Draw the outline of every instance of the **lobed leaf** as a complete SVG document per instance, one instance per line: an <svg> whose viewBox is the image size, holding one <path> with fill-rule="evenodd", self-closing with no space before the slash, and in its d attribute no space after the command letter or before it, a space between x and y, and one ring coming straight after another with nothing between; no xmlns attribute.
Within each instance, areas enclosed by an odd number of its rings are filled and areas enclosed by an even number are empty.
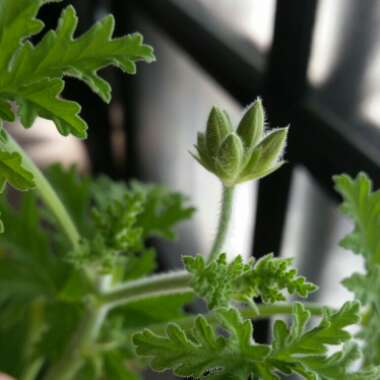
<svg viewBox="0 0 380 380"><path fill-rule="evenodd" d="M360 173L357 177L353 179L346 175L335 176L334 178L336 189L343 197L343 203L341 207L342 212L353 220L355 225L354 230L341 241L341 245L345 248L351 250L355 253L361 254L365 258L367 267L380 263L380 236L378 232L380 229L380 191L372 191L372 183L366 174Z"/></svg>
<svg viewBox="0 0 380 380"><path fill-rule="evenodd" d="M77 38L74 37L78 21L74 8L70 5L62 12L56 30L49 31L38 44L34 45L27 39L42 29L43 23L35 18L40 7L48 1L42 0L28 1L0 0L0 47L2 52L0 60L0 111L0 118L7 120L14 120L14 112L3 105L10 101L15 101L19 107L18 113L24 126L30 127L37 116L52 120L61 134L65 135L72 134L80 138L86 138L87 124L79 117L80 107L78 103L66 101L60 98L64 85L63 76L73 76L83 81L106 102L111 101L111 86L98 75L98 71L107 66L113 65L130 74L136 73L136 61L152 62L154 58L152 48L144 44L141 34L135 34L113 39L114 21L113 16L107 16L98 22L85 33Z"/></svg>
<svg viewBox="0 0 380 380"><path fill-rule="evenodd" d="M192 257L184 257L184 263L186 268L192 275L192 286L199 295L207 300L210 308L227 305L232 300L246 301L254 297L260 297L265 303L285 300L285 291L291 294L295 294L302 297L307 297L309 293L313 292L318 288L313 284L307 282L304 277L298 275L296 269L290 267L292 260L288 259L274 258L271 254L265 256L256 262L252 260L245 265L241 256L237 256L231 263L227 263L226 255L222 254L214 261L207 263L204 258L200 256Z"/></svg>
<svg viewBox="0 0 380 380"><path fill-rule="evenodd" d="M240 313L235 308L220 308L215 311L216 320L212 324L202 315L196 316L192 329L185 330L176 324L169 324L165 335L159 335L147 329L134 335L137 354L148 359L152 368L160 372L170 369L179 377L191 377L199 379L223 379L244 380L248 379L279 380L281 374L286 375L296 374L307 380L336 380L340 379L357 380L376 380L380 372L380 368L370 367L354 372L352 366L360 357L358 346L350 341L351 336L344 328L357 322L359 307L357 303L348 302L338 311L334 313L326 310L323 318L317 326L310 329L306 327L310 319L310 313L299 303L295 304L293 312L294 320L290 328L282 321L276 321L274 328L272 345L256 344L252 338L253 328L251 321L242 319ZM346 342L343 349L330 354L327 348L331 345L339 345Z"/></svg>
<svg viewBox="0 0 380 380"><path fill-rule="evenodd" d="M373 191L372 182L365 173L359 173L356 178L352 178L346 175L334 176L336 188L343 198L343 203L341 207L342 212L353 220L354 224L354 230L341 241L341 246L363 256L365 263L366 272L363 274L355 273L343 281L343 285L355 294L355 298L368 307L366 322L362 324L359 336L364 339L365 364L380 364L380 336L378 332L378 328L380 320L379 316L380 306L379 300L380 284L379 280L380 256L380 191Z"/></svg>
<svg viewBox="0 0 380 380"><path fill-rule="evenodd" d="M267 346L255 343L252 338L253 329L250 321L243 321L236 309L219 309L218 313L219 325L226 330L228 336L217 335L214 327L201 314L195 318L193 327L191 331L185 331L176 324L169 324L165 335L160 336L147 329L142 332L135 334L133 340L136 346L137 353L141 356L149 358L152 368L160 372L171 368L177 376L183 377L190 376L198 378L220 379L218 378L243 380L247 379L251 373L256 373L255 366L260 367L271 349Z"/></svg>

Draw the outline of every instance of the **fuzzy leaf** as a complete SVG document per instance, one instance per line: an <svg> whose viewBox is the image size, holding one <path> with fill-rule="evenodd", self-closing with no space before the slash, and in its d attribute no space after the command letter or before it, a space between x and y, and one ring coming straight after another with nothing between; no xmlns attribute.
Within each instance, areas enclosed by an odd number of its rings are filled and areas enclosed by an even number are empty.
<svg viewBox="0 0 380 380"><path fill-rule="evenodd" d="M193 329L187 332L176 324L169 324L164 336L157 335L146 328L143 332L135 334L133 341L137 347L136 351L141 356L150 358L150 363L153 369L160 371L171 369L178 376L182 377L191 376L197 378L202 378L206 377L212 379L229 379L244 380L248 378L251 373L257 374L256 366L261 368L261 364L270 351L268 346L255 343L252 338L253 329L250 321L242 319L236 309L219 309L218 314L218 325L226 330L228 337L217 335L215 329L201 314L195 319Z"/></svg>
<svg viewBox="0 0 380 380"><path fill-rule="evenodd" d="M154 237L162 237L171 240L175 238L174 227L180 222L190 218L193 214L195 210L193 207L189 207L187 197L180 193L171 191L163 186L142 183L137 181L132 181L129 187L120 182L113 182L105 177L100 177L92 186L94 196L97 204L102 205L106 204L110 198L117 200L121 200L126 192L133 193L142 198L144 205L137 217L136 223L142 230L143 238Z"/></svg>
<svg viewBox="0 0 380 380"><path fill-rule="evenodd" d="M195 210L188 206L186 197L179 193L172 192L161 186L143 184L135 181L128 186L124 183L112 181L104 176L92 181L89 177L77 175L76 168L64 169L57 164L47 171L48 176L79 229L83 238L79 248L74 250L66 246L68 260L79 268L88 265L107 271L116 270L126 279L137 278L150 273L155 269L155 255L152 249L144 249L144 240L149 237L158 236L170 239L175 237L173 229L177 223L190 217Z"/></svg>
<svg viewBox="0 0 380 380"><path fill-rule="evenodd" d="M366 174L360 173L357 177L353 179L346 175L335 176L334 178L336 189L343 197L343 203L341 207L342 212L353 220L355 224L355 229L340 242L342 246L364 256L368 268L375 264L380 264L380 191L372 191L372 183Z"/></svg>
<svg viewBox="0 0 380 380"><path fill-rule="evenodd" d="M212 309L221 306L227 306L236 291L236 280L250 270L250 266L243 263L243 260L241 256L237 256L231 263L227 263L226 254L221 254L217 259L209 263L208 264L203 256L184 256L183 258L184 264L188 272L192 274L191 285L198 295L204 298L208 301L208 306Z"/></svg>
<svg viewBox="0 0 380 380"><path fill-rule="evenodd" d="M343 283L348 289L354 293L356 298L368 307L366 322L362 324L359 336L364 339L364 345L365 363L368 364L380 365L380 334L378 333L380 305L379 299L380 285L379 279L380 257L380 191L373 191L371 181L365 173L359 173L356 178L351 178L346 175L335 176L334 179L336 186L336 190L343 196L343 203L340 210L354 221L354 230L341 241L341 246L363 256L365 261L366 273L363 274L355 273L350 277L344 280Z"/></svg>
<svg viewBox="0 0 380 380"><path fill-rule="evenodd" d="M268 254L257 261L251 270L244 274L237 282L238 292L241 294L248 294L252 297L261 297L264 303L285 300L284 289L290 294L306 298L310 293L315 292L319 287L309 282L302 276L298 275L297 270L291 267L293 260L290 258L285 259L281 258L275 258L272 254Z"/></svg>
<svg viewBox="0 0 380 380"><path fill-rule="evenodd" d="M184 261L186 268L192 275L192 286L199 295L207 300L210 308L227 305L230 301L235 300L243 301L253 297L261 297L264 302L273 302L285 300L284 291L304 297L318 288L315 285L305 281L305 278L297 275L296 269L289 268L293 260L287 259L274 258L273 255L267 255L255 263L252 260L246 264L244 264L241 256L237 256L231 263L227 263L225 254L221 254L216 261L207 264L204 258L200 256L192 257L184 257Z"/></svg>
<svg viewBox="0 0 380 380"><path fill-rule="evenodd" d="M361 357L357 346L352 343L348 343L343 350L328 356L328 345L339 345L350 340L351 336L344 328L359 322L359 304L354 302L347 302L340 310L334 313L326 309L322 320L315 328L305 330L310 318L310 314L301 303L295 303L293 313L294 319L290 328L281 320L276 320L273 331L273 351L268 360L279 371L285 374L297 374L306 379L314 380L365 379L376 379L379 374L379 368L370 368L353 373L352 366L355 361Z"/></svg>
<svg viewBox="0 0 380 380"><path fill-rule="evenodd" d="M135 335L133 340L136 346L137 355L149 358L151 367L158 371L172 370L177 376L219 380L225 379L240 380L252 379L279 380L281 374L287 375L296 374L307 380L376 380L380 373L379 368L371 367L356 372L352 371L352 366L360 356L358 347L350 342L351 336L344 328L358 321L359 304L347 302L339 311L333 313L326 310L323 318L317 326L310 329L306 328L311 314L300 304L295 304L293 314L295 319L289 328L283 321L276 321L273 334L274 338L272 346L256 344L252 338L253 327L251 321L242 319L238 311L232 308L223 308L215 310L216 322L210 324L204 316L196 316L192 330L185 330L175 324L169 324L165 335L158 335L147 329ZM332 345L338 345L348 342L343 349L333 354L329 354L328 347Z"/></svg>
<svg viewBox="0 0 380 380"><path fill-rule="evenodd" d="M364 305L374 305L378 313L380 313L380 299L379 295L380 287L380 266L376 265L367 272L369 273L363 274L355 273L348 278L344 279L342 283L349 290L354 293L356 298Z"/></svg>
<svg viewBox="0 0 380 380"><path fill-rule="evenodd" d="M178 223L190 218L196 210L192 207L188 207L188 199L183 194L176 192L172 192L162 186L147 184L143 184L136 181L131 182L131 191L142 194L144 198L144 208L137 218L137 223L143 230L144 237L155 236L162 237L168 239L174 239L176 235L173 229Z"/></svg>

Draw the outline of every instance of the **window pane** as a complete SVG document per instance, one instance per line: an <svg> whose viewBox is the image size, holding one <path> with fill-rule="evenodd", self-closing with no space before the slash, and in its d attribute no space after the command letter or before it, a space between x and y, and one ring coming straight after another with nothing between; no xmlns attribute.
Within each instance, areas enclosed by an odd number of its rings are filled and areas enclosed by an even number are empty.
<svg viewBox="0 0 380 380"><path fill-rule="evenodd" d="M340 283L344 278L348 277L355 271L360 271L363 267L363 261L361 257L339 247L339 241L353 228L352 223L337 210L337 205L322 190L304 168L296 168L292 182L291 193L282 248L282 255L288 257L294 257L296 261L296 266L307 279L319 285L321 289L312 296L324 304L334 306L352 298L352 294Z"/></svg>
<svg viewBox="0 0 380 380"><path fill-rule="evenodd" d="M266 52L270 46L272 39L273 23L275 4L275 0L239 0L238 2L235 0L196 0L205 6L213 17L217 17L221 20L229 25L237 31L253 41L261 51Z"/></svg>
<svg viewBox="0 0 380 380"><path fill-rule="evenodd" d="M322 103L326 104L336 113L352 126L363 127L371 125L372 129L370 133L379 139L378 130L380 123L380 40L378 36L380 32L380 2L373 0L360 1L352 0L338 0L334 1L322 0L319 5L318 15L315 30L311 61L309 71L309 77L313 85L318 89L317 94Z"/></svg>

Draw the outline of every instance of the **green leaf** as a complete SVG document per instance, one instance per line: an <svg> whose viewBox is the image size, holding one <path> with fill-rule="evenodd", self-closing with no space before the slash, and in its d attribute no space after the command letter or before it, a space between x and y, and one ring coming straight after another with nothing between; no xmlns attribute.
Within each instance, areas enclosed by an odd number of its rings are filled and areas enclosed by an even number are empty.
<svg viewBox="0 0 380 380"><path fill-rule="evenodd" d="M74 167L65 170L57 164L47 170L47 175L79 229L83 238L79 248L73 251L65 241L61 242L62 249L66 248L68 261L80 268L87 266L95 267L99 270L108 272L115 270L114 275L124 279L135 279L153 272L156 266L154 250L144 248L144 239L153 236L161 236L167 238L175 238L173 228L177 223L191 216L194 209L187 206L187 199L179 193L172 192L161 186L143 184L135 181L128 186L124 183L112 181L104 176L92 181L88 176L80 176Z"/></svg>
<svg viewBox="0 0 380 380"><path fill-rule="evenodd" d="M126 193L134 194L142 199L143 206L136 217L136 224L142 229L144 238L153 237L163 237L167 239L175 239L175 234L173 229L178 223L191 217L196 209L189 207L187 197L177 192L173 192L162 186L151 184L146 184L136 181L132 181L129 186L123 183L113 181L103 176L93 183L92 189L96 203L100 206L104 206L111 199L121 201Z"/></svg>
<svg viewBox="0 0 380 380"><path fill-rule="evenodd" d="M200 256L184 256L183 259L186 270L192 274L191 285L198 295L204 298L208 301L208 305L211 309L222 306L227 306L236 291L236 280L250 270L250 265L244 264L241 256L237 256L231 263L227 263L226 254L220 254L217 259L207 263L204 257Z"/></svg>
<svg viewBox="0 0 380 380"><path fill-rule="evenodd" d="M380 369L369 369L352 373L352 364L361 357L357 346L351 342L346 345L343 350L330 355L327 347L350 341L351 336L344 328L359 322L359 304L354 302L347 302L341 309L336 312L325 310L324 316L318 325L310 330L305 330L310 318L310 314L301 303L296 303L293 310L294 320L290 328L281 320L276 320L273 330L273 350L267 361L283 374L297 374L306 379L324 379L328 380L337 379L377 379Z"/></svg>
<svg viewBox="0 0 380 380"><path fill-rule="evenodd" d="M40 7L48 1L38 0L33 1L25 0L16 1L8 0L2 0L0 4L0 44L1 48L0 63L0 69L2 73L7 70L14 54L21 45L23 40L39 32L44 27L43 23L35 18Z"/></svg>
<svg viewBox="0 0 380 380"><path fill-rule="evenodd" d="M273 302L285 300L284 290L292 294L304 297L318 288L315 285L305 281L304 277L298 275L296 269L289 268L293 260L290 259L274 258L271 254L265 256L256 262L252 260L245 265L241 256L237 256L231 263L227 263L226 255L222 254L214 261L207 263L204 258L200 256L192 257L184 257L184 263L186 268L192 275L191 285L199 295L207 300L210 308L227 305L230 301L235 300L245 301L253 297L260 297L265 302Z"/></svg>
<svg viewBox="0 0 380 380"><path fill-rule="evenodd" d="M360 351L357 345L352 343L348 343L343 346L342 351L337 352L326 359L317 356L304 358L303 363L308 369L306 370L300 367L299 371L312 379L316 378L315 376L323 380L337 379L358 380L377 380L380 374L380 369L375 367L371 367L355 372L351 372L353 367L361 357Z"/></svg>
<svg viewBox="0 0 380 380"><path fill-rule="evenodd" d="M87 127L85 121L78 116L81 109L78 103L70 101L63 100L60 95L64 87L64 81L60 79L46 79L29 85L19 90L14 97L19 106L19 114L22 125L26 128L30 128L38 115L46 119L52 120L55 124L58 130L62 135L66 136L70 133L79 138L86 138L86 132Z"/></svg>
<svg viewBox="0 0 380 380"><path fill-rule="evenodd" d="M380 316L377 310L373 309L368 311L363 318L361 329L357 335L364 343L363 351L364 357L364 363L367 365L374 365L378 366L380 362L380 332L379 328L380 322Z"/></svg>
<svg viewBox="0 0 380 380"><path fill-rule="evenodd" d="M67 273L67 266L49 252L49 243L46 235L41 226L41 218L36 197L33 193L24 193L18 210L14 210L9 204L5 197L1 197L0 206L1 213L8 223L8 227L0 239L0 302L10 300L23 306L27 300L42 296L50 298L57 293Z"/></svg>
<svg viewBox="0 0 380 380"><path fill-rule="evenodd" d="M149 358L151 367L158 371L173 370L174 374L181 377L191 376L197 378L206 377L212 379L227 379L246 380L251 374L258 375L264 370L262 363L269 354L270 350L268 346L255 343L252 338L253 329L250 321L242 319L236 309L218 309L218 325L224 329L228 335L218 335L214 327L208 322L204 316L200 315L195 319L192 331L186 331L174 323L168 325L165 335L160 336L147 329L135 335L133 339L137 353L141 356Z"/></svg>
<svg viewBox="0 0 380 380"><path fill-rule="evenodd" d="M351 178L346 175L335 176L334 178L336 189L343 198L343 203L341 207L341 211L355 222L355 229L341 241L341 245L345 248L364 256L368 268L375 264L380 264L380 236L378 232L380 229L380 191L372 191L372 183L366 174L360 172L356 178Z"/></svg>
<svg viewBox="0 0 380 380"><path fill-rule="evenodd" d="M334 313L326 309L324 317L318 326L305 332L307 323L311 316L309 311L307 311L303 305L299 303L295 303L293 312L294 316L294 321L290 330L286 326L284 322L280 320L276 321L274 328L274 338L273 345L274 351L273 355L278 358L295 356L298 353L313 355L327 353L327 345L338 345L350 339L351 336L344 328L359 322L359 304L354 302L346 302L340 310Z"/></svg>
<svg viewBox="0 0 380 380"><path fill-rule="evenodd" d="M78 115L80 107L77 103L66 101L60 98L64 85L63 76L73 76L83 81L106 102L111 101L111 86L97 74L99 70L110 65L116 66L129 74L135 74L137 61L153 62L154 58L152 49L144 44L140 33L113 39L114 21L113 16L108 16L97 22L89 31L74 39L78 21L74 8L70 5L63 11L56 30L49 31L36 46L26 39L41 30L43 23L35 18L40 7L47 2L43 0L27 1L2 0L0 11L0 45L2 53L0 61L0 97L4 100L14 100L18 105L22 124L26 127L30 127L37 116L52 120L62 135L72 134L80 138L85 138L87 125ZM8 111L7 118L11 118Z"/></svg>
<svg viewBox="0 0 380 380"><path fill-rule="evenodd" d="M356 299L360 301L364 305L374 305L378 313L380 313L380 299L379 295L380 287L380 265L376 265L369 269L368 273L364 274L355 273L342 281L343 285L349 290L355 294Z"/></svg>
<svg viewBox="0 0 380 380"><path fill-rule="evenodd" d="M137 218L137 223L143 230L144 237L153 237L151 236L163 237L171 240L175 238L175 233L173 229L178 223L188 219L192 216L195 210L193 207L189 207L187 197L177 192L173 192L162 186L149 184L143 184L136 181L131 182L131 191L142 194L144 198L144 208Z"/></svg>
<svg viewBox="0 0 380 380"><path fill-rule="evenodd" d="M6 121L13 122L15 119L15 115L14 117L13 111L9 102L5 101L4 101L0 99L0 119L2 119Z"/></svg>
<svg viewBox="0 0 380 380"><path fill-rule="evenodd" d="M5 196L0 199L0 211L6 220L8 228L0 238L0 352L0 371L6 371L13 374L19 378L21 369L25 366L25 350L31 351L34 346L29 341L30 325L34 318L30 316L30 308L36 302L48 305L55 302L60 296L67 280L72 274L71 268L61 259L62 252L52 245L41 224L45 224L36 196L33 192L21 193L21 198L17 208L11 207ZM50 327L50 322L43 321L43 333ZM22 359L22 363L10 360L9 356ZM10 363L14 363L14 370L10 372ZM10 345L9 341L17 341L16 345ZM62 321L63 311L57 321ZM55 231L49 231L50 238ZM4 361L8 365L3 365Z"/></svg>
<svg viewBox="0 0 380 380"><path fill-rule="evenodd" d="M243 295L249 294L252 297L261 297L264 303L270 303L285 300L284 289L290 294L306 298L310 293L314 292L319 288L315 285L306 281L305 277L298 275L297 269L290 267L294 260L291 258L275 258L272 254L268 254L259 259L252 268L252 269L239 278L237 282L237 292Z"/></svg>
<svg viewBox="0 0 380 380"><path fill-rule="evenodd" d="M10 152L0 147L0 192L4 191L5 184L8 182L15 188L19 190L28 190L34 188L33 174L24 168L21 155L16 152Z"/></svg>
<svg viewBox="0 0 380 380"><path fill-rule="evenodd" d="M365 173L359 173L356 178L351 178L346 175L335 176L334 178L336 189L343 197L343 203L340 210L354 221L354 230L343 239L340 244L345 248L363 256L365 261L366 272L363 274L355 273L350 277L343 281L344 286L354 293L356 298L369 308L366 315L366 320L362 323L359 335L364 341L365 364L380 364L380 335L378 332L378 328L380 321L380 304L379 300L380 284L379 279L380 269L380 238L379 234L380 226L380 191L373 191L372 182Z"/></svg>
<svg viewBox="0 0 380 380"><path fill-rule="evenodd" d="M380 333L379 329L380 321L380 299L379 295L380 287L380 265L375 265L364 274L355 273L348 278L344 279L342 283L349 290L354 293L356 299L368 308L358 336L363 340L364 344L363 350L366 364L373 364L378 365L380 362Z"/></svg>

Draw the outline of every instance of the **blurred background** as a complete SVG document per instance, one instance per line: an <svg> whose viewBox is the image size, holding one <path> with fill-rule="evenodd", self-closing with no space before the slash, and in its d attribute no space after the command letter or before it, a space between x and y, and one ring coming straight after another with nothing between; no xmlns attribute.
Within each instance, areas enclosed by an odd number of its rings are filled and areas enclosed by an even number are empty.
<svg viewBox="0 0 380 380"><path fill-rule="evenodd" d="M237 191L231 234L227 246L228 255L261 256L272 251L279 255L295 257L301 272L311 280L323 286L317 296L319 300L331 305L342 303L349 296L339 284L341 279L362 266L359 258L339 248L338 241L351 227L337 212L338 199L333 190L332 175L344 172L356 175L360 170L366 171L380 186L380 22L380 2L373 0L295 1L255 0L72 0L42 8L41 16L50 28L54 27L62 6L73 3L79 13L81 32L106 13L113 12L117 21L116 34L142 31L147 43L154 46L158 61L151 65L139 64L136 77L125 77L114 69L102 72L113 83L114 97L110 106L104 104L84 86L71 79L65 91L66 97L77 100L83 105L83 116L89 124L89 140L83 143L71 138L62 139L49 122L38 120L40 125L25 134L21 129L14 130L32 155L43 166L58 159L68 164L73 162L86 172L105 173L114 178L126 180L134 178L161 183L187 194L198 211L193 221L181 227L179 241L160 247L162 269L181 266L180 254L207 253L214 236L221 189L216 179L197 164L188 153L195 142L197 131L204 130L209 110L214 104L229 111L234 121L238 120L244 108L260 95L268 112L268 122L273 127L291 125L286 167L259 183L243 185Z"/></svg>

